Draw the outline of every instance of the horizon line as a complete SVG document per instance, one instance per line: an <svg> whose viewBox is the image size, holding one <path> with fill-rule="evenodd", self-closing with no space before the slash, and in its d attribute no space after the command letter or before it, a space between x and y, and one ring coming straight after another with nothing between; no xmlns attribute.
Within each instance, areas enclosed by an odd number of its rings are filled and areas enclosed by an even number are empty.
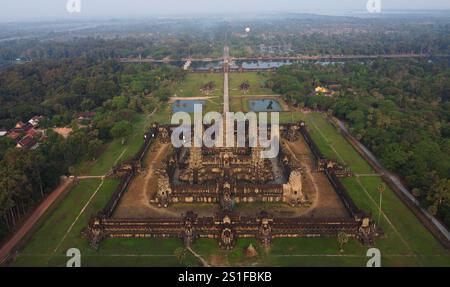
<svg viewBox="0 0 450 287"><path fill-rule="evenodd" d="M385 9L379 13L370 13L363 9L342 9L338 10L320 9L300 11L296 12L288 11L267 11L249 12L245 11L239 12L193 12L181 13L177 12L173 13L137 13L129 15L120 14L102 15L104 14L92 15L83 15L83 13L65 13L60 16L34 17L11 19L0 19L0 24L27 23L40 23L66 21L74 22L89 21L145 20L161 18L204 18L216 16L227 17L254 18L259 16L276 15L295 15L299 16L304 15L330 17L363 17L380 18L384 16L393 15L397 14L406 16L408 15L415 16L423 14L427 14L427 16L446 16L450 17L450 8L438 9L412 9Z"/></svg>

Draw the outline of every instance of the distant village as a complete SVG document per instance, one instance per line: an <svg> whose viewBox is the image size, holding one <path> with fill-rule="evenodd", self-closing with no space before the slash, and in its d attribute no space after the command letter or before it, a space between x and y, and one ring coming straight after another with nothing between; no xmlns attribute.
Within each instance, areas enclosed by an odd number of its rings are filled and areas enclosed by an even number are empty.
<svg viewBox="0 0 450 287"><path fill-rule="evenodd" d="M11 139L16 142L16 147L19 148L29 149L33 150L39 147L39 143L43 138L45 133L43 129L39 129L39 122L44 118L41 116L35 116L25 123L21 121L17 122L14 128L8 131L0 131L0 137L5 136Z"/></svg>
<svg viewBox="0 0 450 287"><path fill-rule="evenodd" d="M8 137L16 143L16 148L23 149L34 150L38 148L40 144L46 140L46 129L42 129L39 124L45 118L42 116L34 116L26 122L20 121L15 124L14 128L7 130L0 130L0 137ZM87 122L90 122L95 115L95 112L81 112L74 115L80 127L84 127ZM69 127L53 127L52 130L65 138L69 136L73 129Z"/></svg>

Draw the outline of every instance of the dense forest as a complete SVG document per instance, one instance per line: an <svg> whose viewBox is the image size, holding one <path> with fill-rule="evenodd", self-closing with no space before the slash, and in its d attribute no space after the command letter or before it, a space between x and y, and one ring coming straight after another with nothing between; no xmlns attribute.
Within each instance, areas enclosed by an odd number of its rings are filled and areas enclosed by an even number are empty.
<svg viewBox="0 0 450 287"><path fill-rule="evenodd" d="M86 57L98 59L114 59L126 57L151 57L155 59L162 59L169 56L175 59L180 59L191 56L196 57L203 56L220 56L222 47L213 46L211 42L201 38L185 36L180 38L167 39L161 40L162 39L144 38L140 39L133 37L106 39L95 37L91 37L77 38L64 41L58 41L54 40L50 41L30 40L14 41L8 42L8 45L0 46L0 62L7 63L13 62L17 59L29 60L44 59L61 59L81 57Z"/></svg>
<svg viewBox="0 0 450 287"><path fill-rule="evenodd" d="M26 121L36 115L44 116L38 127L46 133L38 149L32 150L15 148L16 143L6 136L0 138L0 238L9 232L29 209L40 200L58 184L60 176L69 174L70 168L81 161L95 159L107 143L113 138L124 138L132 128L132 122L137 113L149 112L158 106L160 100L166 97L165 86L184 78L184 72L177 68L168 66L153 67L148 65L125 65L112 60L97 61L84 57L62 60L34 61L25 65L11 67L0 72L0 128L12 129L17 121ZM66 138L53 131L52 127L71 127L73 132ZM88 121L79 121L77 113L88 112L94 116Z"/></svg>
<svg viewBox="0 0 450 287"><path fill-rule="evenodd" d="M283 94L287 101L299 106L303 106L328 112L345 121L350 125L353 134L375 153L385 167L401 175L412 192L431 213L437 215L450 227L450 80L450 71L448 57L432 60L379 60L368 62L350 62L325 65L310 64L287 66L280 68L266 84L276 92ZM333 96L317 95L311 92L317 86L333 87L336 91Z"/></svg>
<svg viewBox="0 0 450 287"><path fill-rule="evenodd" d="M190 56L197 57L205 57L209 56L218 57L222 54L224 37L223 36L223 23L202 19L165 20L159 19L150 19L146 20L110 20L89 22L81 21L61 21L37 23L0 23L0 66L15 63L17 59L26 60L51 59L62 59L80 57L88 57L97 59L108 59L124 57L151 57L157 59L168 57L179 59Z"/></svg>

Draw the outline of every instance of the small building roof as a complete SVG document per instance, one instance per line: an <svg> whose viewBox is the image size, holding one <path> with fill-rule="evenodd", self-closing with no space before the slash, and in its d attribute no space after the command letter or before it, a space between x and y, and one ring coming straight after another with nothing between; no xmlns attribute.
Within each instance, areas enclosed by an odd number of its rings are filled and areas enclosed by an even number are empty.
<svg viewBox="0 0 450 287"><path fill-rule="evenodd" d="M33 137L26 135L23 139L18 142L17 147L21 148L34 149L36 148L38 143L37 142Z"/></svg>
<svg viewBox="0 0 450 287"><path fill-rule="evenodd" d="M44 116L35 116L30 119L31 120L38 120L38 121L44 118L42 117Z"/></svg>
<svg viewBox="0 0 450 287"><path fill-rule="evenodd" d="M35 137L38 135L38 131L37 131L33 128L29 129L26 133L27 135L34 138Z"/></svg>
<svg viewBox="0 0 450 287"><path fill-rule="evenodd" d="M30 124L35 127L38 126L40 121L43 117L44 116L35 116L31 118L28 122Z"/></svg>
<svg viewBox="0 0 450 287"><path fill-rule="evenodd" d="M16 131L11 131L7 133L7 137L13 139L13 140L17 140L20 135L20 133Z"/></svg>
<svg viewBox="0 0 450 287"><path fill-rule="evenodd" d="M23 129L26 125L24 122L20 121L16 123L15 128L18 128Z"/></svg>
<svg viewBox="0 0 450 287"><path fill-rule="evenodd" d="M328 93L331 91L327 89L327 88L319 86L318 85L315 89L315 92L320 93Z"/></svg>

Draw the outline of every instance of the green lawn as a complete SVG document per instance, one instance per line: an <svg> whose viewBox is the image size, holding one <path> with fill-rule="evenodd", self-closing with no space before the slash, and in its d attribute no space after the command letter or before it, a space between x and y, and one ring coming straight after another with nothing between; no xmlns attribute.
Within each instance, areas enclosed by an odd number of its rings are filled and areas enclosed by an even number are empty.
<svg viewBox="0 0 450 287"><path fill-rule="evenodd" d="M296 111L291 111L293 112L281 112L279 116L280 123L287 123L298 122L302 120L304 120L305 116L301 113Z"/></svg>
<svg viewBox="0 0 450 287"><path fill-rule="evenodd" d="M184 81L178 84L174 88L174 96L181 97L192 97L205 96L222 97L223 93L223 73L188 73ZM215 83L215 88L213 92L209 95L203 94L201 91L202 86L210 81Z"/></svg>
<svg viewBox="0 0 450 287"><path fill-rule="evenodd" d="M353 172L360 174L370 174L374 172L370 166L358 153L340 134L323 116L322 114L316 113L311 113L304 117L312 137L319 147L323 154L327 157L335 159L344 164L350 166Z"/></svg>
<svg viewBox="0 0 450 287"><path fill-rule="evenodd" d="M271 95L275 93L270 89L265 87L265 82L268 78L268 73L260 72L246 72L244 73L229 73L229 90L230 96L240 96L245 94L240 90L240 85L247 80L250 85L249 91L245 95Z"/></svg>
<svg viewBox="0 0 450 287"><path fill-rule="evenodd" d="M143 142L143 136L150 123L151 123L146 115L138 114L133 121L133 127L132 132L123 145L120 139L113 140L105 145L105 149L96 161L84 161L75 167L76 174L81 175L95 175L97 176L106 174L117 162L130 159L138 152Z"/></svg>
<svg viewBox="0 0 450 287"><path fill-rule="evenodd" d="M101 180L94 179L82 181L74 187L66 197L51 211L46 214L43 223L30 237L26 245L10 265L15 266L65 266L68 259L65 254L69 248L78 248L81 252L82 266L177 266L182 265L195 266L199 263L190 254L181 265L173 254L175 249L182 246L182 241L177 239L162 240L158 239L111 239L104 241L98 251L91 249L88 245L88 241L81 236L81 232L87 226L89 219L104 207L114 191L119 182L118 180L105 180L94 196L94 193L101 184Z"/></svg>
<svg viewBox="0 0 450 287"><path fill-rule="evenodd" d="M380 224L386 233L386 238L378 239L377 244L383 252L406 252L417 257L417 261L419 265L450 264L449 252L444 249L423 226L420 222L398 198L392 190L387 188L383 195L382 215ZM327 121L322 114L312 113L306 117L306 121L310 128L312 136L326 156L333 156L338 159L342 159L350 168L354 172L362 175L358 177L348 178L343 180L344 185L347 187L351 196L359 207L373 214L374 218L378 218L378 207L379 195L376 188L383 182L379 176L368 176L365 174L374 173L373 169L364 160L339 133L336 128Z"/></svg>
<svg viewBox="0 0 450 287"><path fill-rule="evenodd" d="M223 109L223 73L189 73L184 81L176 85L174 89L174 96L181 97L210 97L205 100L205 104L203 108L203 113L212 112L217 112L221 113ZM154 118L160 123L170 123L170 119L172 114L171 104L163 104L161 108L155 116ZM201 92L202 86L209 82L214 82L215 88L213 92L209 94L205 94Z"/></svg>
<svg viewBox="0 0 450 287"><path fill-rule="evenodd" d="M88 202L101 183L100 179L89 179L80 182L70 190L68 195L55 207L45 215L45 220L36 232L31 235L30 239L13 264L15 266L47 266L54 255L61 254L62 246L81 247L87 243L82 241L80 234L81 230L86 227L89 217L102 209L102 204L107 202L108 199L112 194L116 185L118 184L118 180L106 180L93 198L90 203L78 219L76 219ZM59 246L59 250L54 250ZM71 231L67 233L71 229Z"/></svg>
<svg viewBox="0 0 450 287"><path fill-rule="evenodd" d="M151 122L157 122L160 124L169 124L170 122L171 117L172 113L171 104L166 103L162 103L159 108L151 118Z"/></svg>

